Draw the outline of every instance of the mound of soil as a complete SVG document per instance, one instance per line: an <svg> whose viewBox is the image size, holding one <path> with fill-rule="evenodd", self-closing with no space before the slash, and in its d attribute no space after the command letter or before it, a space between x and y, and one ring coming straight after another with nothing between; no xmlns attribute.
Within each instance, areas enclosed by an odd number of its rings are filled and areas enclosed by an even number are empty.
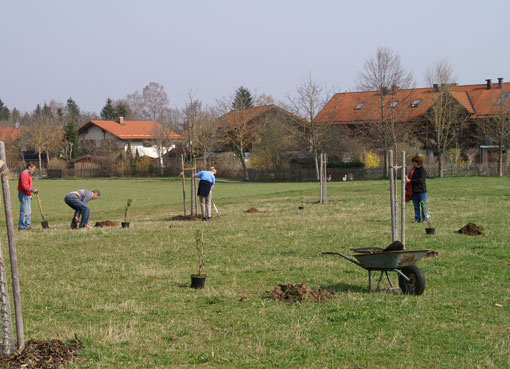
<svg viewBox="0 0 510 369"><path fill-rule="evenodd" d="M198 221L202 220L202 217L199 215L188 215L184 216L182 215L178 215L180 216L175 216L171 218L169 218L169 220L174 221Z"/></svg>
<svg viewBox="0 0 510 369"><path fill-rule="evenodd" d="M117 223L112 221L107 220L105 221L96 222L95 224L95 227L112 227L119 226L119 224Z"/></svg>
<svg viewBox="0 0 510 369"><path fill-rule="evenodd" d="M327 301L335 298L335 293L330 291L319 288L316 290L314 290L309 286L305 283L293 285L291 284L280 284L276 287L270 292L268 292L270 299L289 302L315 301Z"/></svg>
<svg viewBox="0 0 510 369"><path fill-rule="evenodd" d="M264 213L264 211L261 211L255 208L251 208L246 210L245 209L244 213Z"/></svg>
<svg viewBox="0 0 510 369"><path fill-rule="evenodd" d="M429 252L428 250L425 256L426 258L429 257L438 257L439 255L439 253L438 252L433 250L429 250Z"/></svg>
<svg viewBox="0 0 510 369"><path fill-rule="evenodd" d="M404 250L404 246L401 242L397 240L388 245L383 251L383 252L390 251L399 251Z"/></svg>
<svg viewBox="0 0 510 369"><path fill-rule="evenodd" d="M72 362L77 354L77 350L82 347L79 342L69 343L65 343L59 340L43 341L39 341L30 340L26 344L22 352L16 352L8 356L0 356L0 368L7 368L11 369L24 368L28 369L32 368L43 369L55 369L66 363Z"/></svg>
<svg viewBox="0 0 510 369"><path fill-rule="evenodd" d="M474 235L484 235L483 231L483 227L482 227L470 222L471 223L469 223L457 231L457 232L461 234L473 236Z"/></svg>

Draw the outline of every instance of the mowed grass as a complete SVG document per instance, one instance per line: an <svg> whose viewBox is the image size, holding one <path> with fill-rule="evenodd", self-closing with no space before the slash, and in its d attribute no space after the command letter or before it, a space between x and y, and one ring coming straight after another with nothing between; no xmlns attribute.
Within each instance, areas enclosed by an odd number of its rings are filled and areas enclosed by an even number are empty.
<svg viewBox="0 0 510 369"><path fill-rule="evenodd" d="M428 282L423 296L408 296L388 291L368 294L367 272L337 256L322 256L320 251L339 251L350 255L349 247L387 246L391 241L388 181L357 181L328 183L328 204L319 205L319 183L217 183L213 196L222 217L209 222L176 222L168 219L183 214L181 183L174 179L145 179L35 180L51 230L42 230L36 199L32 201L33 231L16 233L26 340L72 339L76 335L84 344L81 361L67 368L510 368L510 279L510 222L510 184L508 178L450 178L428 180L430 210L437 233L433 237L425 234L424 225L412 224L413 205L407 205L407 248L438 250L440 257L423 259L419 264ZM123 209L128 198L136 199L130 211L131 229L115 228L71 231L69 225L73 211L62 201L66 193L82 188L101 190L101 199L91 202L91 224L102 220L123 221ZM336 300L288 304L267 299L264 295L279 283L305 283L314 288L322 287L336 292ZM190 274L199 271L194 236L199 228L204 233L206 289L190 289ZM468 237L455 232L470 221L485 227L486 237ZM14 212L18 216L16 183L11 182ZM8 256L6 233L1 231L3 253ZM245 214L245 210L253 207L265 213ZM396 273L390 274L396 285ZM5 230L2 210L1 226Z"/></svg>

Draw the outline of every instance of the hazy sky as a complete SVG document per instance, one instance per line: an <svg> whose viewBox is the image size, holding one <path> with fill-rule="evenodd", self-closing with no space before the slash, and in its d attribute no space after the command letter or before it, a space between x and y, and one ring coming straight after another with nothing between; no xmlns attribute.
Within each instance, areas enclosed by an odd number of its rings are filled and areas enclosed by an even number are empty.
<svg viewBox="0 0 510 369"><path fill-rule="evenodd" d="M64 102L71 96L83 111L99 112L108 98L119 99L136 90L141 91L150 81L164 85L172 106L182 107L186 96L191 89L195 97L210 105L218 98L232 95L241 84L255 93L272 95L277 101L292 93L303 78L310 74L314 80L324 82L340 91L353 90L357 75L366 59L374 55L378 47L387 46L400 54L404 67L412 71L418 87L424 86L423 74L427 67L441 58L447 58L454 67L459 84L485 83L485 79L503 77L510 82L510 55L508 28L510 0L349 0L304 1L300 0L215 0L100 0L34 0L12 1L0 1L0 98L11 110L14 106L23 111L32 111L36 105L53 100Z"/></svg>

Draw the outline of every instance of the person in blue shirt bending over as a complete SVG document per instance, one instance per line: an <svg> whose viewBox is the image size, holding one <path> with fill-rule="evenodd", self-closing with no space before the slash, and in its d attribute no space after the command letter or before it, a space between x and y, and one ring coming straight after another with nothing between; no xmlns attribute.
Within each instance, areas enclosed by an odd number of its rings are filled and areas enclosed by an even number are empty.
<svg viewBox="0 0 510 369"><path fill-rule="evenodd" d="M198 190L198 194L200 201L201 210L202 216L203 221L211 219L212 187L214 187L216 170L214 167L210 167L207 171L201 171L195 174L200 180Z"/></svg>

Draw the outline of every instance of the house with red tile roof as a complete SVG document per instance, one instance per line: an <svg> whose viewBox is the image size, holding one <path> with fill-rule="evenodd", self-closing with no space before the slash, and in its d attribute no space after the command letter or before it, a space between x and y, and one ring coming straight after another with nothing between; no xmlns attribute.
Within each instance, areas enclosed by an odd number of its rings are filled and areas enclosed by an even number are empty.
<svg viewBox="0 0 510 369"><path fill-rule="evenodd" d="M382 113L386 114L394 114L397 122L416 123L427 123L427 114L439 97L440 91L439 86L435 85L431 88L420 88L396 90L390 92L382 99L379 91L369 91L336 93L315 118L315 122L321 124L349 126L355 130L356 126L380 121ZM510 103L510 83L503 82L503 78L498 78L498 82L493 84L491 80L486 80L486 84L460 85L450 85L449 92L454 100L467 114L469 122L472 128L477 120L494 118L499 114L501 105ZM382 100L384 105L381 110Z"/></svg>
<svg viewBox="0 0 510 369"><path fill-rule="evenodd" d="M175 146L174 142L182 137L173 131L162 126L160 123L152 121L126 121L123 117L119 117L116 121L102 120L92 120L79 129L79 136L82 147L86 153L91 153L112 142L126 151L130 146L134 157L138 151L138 156L148 156L152 158L158 158L172 150Z"/></svg>
<svg viewBox="0 0 510 369"><path fill-rule="evenodd" d="M217 119L218 127L219 131L225 136L226 150L233 150L239 158L247 154L241 162L246 174L246 162L250 157L253 146L260 142L260 136L257 132L257 128L263 124L269 122L277 124L294 124L302 127L306 122L301 118L274 104L239 110L234 110L227 113ZM244 152L240 153L241 146Z"/></svg>

